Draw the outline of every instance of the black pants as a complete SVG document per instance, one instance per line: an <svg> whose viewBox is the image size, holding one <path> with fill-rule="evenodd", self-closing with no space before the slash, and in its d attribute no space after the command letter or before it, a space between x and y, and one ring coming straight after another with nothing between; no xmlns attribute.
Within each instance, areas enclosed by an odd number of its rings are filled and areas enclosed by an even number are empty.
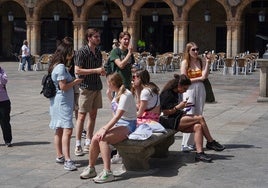
<svg viewBox="0 0 268 188"><path fill-rule="evenodd" d="M11 143L12 139L12 132L10 122L11 103L10 100L6 100L8 101L4 101L0 102L0 123L3 135L3 136L5 143Z"/></svg>

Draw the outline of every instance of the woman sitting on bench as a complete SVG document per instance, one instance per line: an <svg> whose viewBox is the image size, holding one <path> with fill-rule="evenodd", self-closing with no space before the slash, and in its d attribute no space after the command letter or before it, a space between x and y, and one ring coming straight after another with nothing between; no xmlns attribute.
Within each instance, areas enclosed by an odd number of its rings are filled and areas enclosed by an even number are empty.
<svg viewBox="0 0 268 188"><path fill-rule="evenodd" d="M164 87L160 95L161 109L164 115L163 117L160 117L160 122L164 127L168 128L172 128L179 131L186 133L190 133L195 132L194 138L197 152L195 157L196 161L211 162L212 158L205 154L203 150L203 135L207 141L206 148L211 149L217 151L221 151L225 149L225 147L214 140L211 135L209 131L208 127L204 118L202 115L187 115L184 110L185 109L190 108L192 104L187 103L188 100L182 101L182 95L188 88L191 84L191 80L184 75L179 75L175 74L173 79L169 81ZM174 125L173 127L170 125Z"/></svg>
<svg viewBox="0 0 268 188"><path fill-rule="evenodd" d="M154 121L158 122L159 121L160 111L160 107L159 90L158 86L154 83L150 81L150 76L148 71L146 70L141 70L134 73L133 78L133 87L136 98L137 108L137 123L138 125L144 123L151 123L149 122Z"/></svg>
<svg viewBox="0 0 268 188"><path fill-rule="evenodd" d="M118 73L113 73L107 77L107 85L111 91L115 92L115 95L111 102L112 110L114 115L112 119L105 125L95 133L92 139L90 147L89 156L89 166L84 169L80 176L81 179L93 178L93 182L102 183L113 181L114 179L113 173L111 171L110 154L111 154L109 145L118 143L128 138L128 135L136 129L136 107L134 98L131 92L123 86L123 81L121 77ZM102 157L104 165L103 171L97 176L95 168L96 161L100 152Z"/></svg>

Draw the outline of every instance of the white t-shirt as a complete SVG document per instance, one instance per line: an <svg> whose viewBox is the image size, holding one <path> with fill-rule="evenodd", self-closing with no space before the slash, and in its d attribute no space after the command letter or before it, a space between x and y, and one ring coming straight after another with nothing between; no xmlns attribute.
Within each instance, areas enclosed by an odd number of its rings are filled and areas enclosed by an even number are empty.
<svg viewBox="0 0 268 188"><path fill-rule="evenodd" d="M117 108L118 109L123 110L125 111L122 117L120 118L127 120L135 120L137 119L136 112L136 106L134 98L132 93L128 90L126 90L125 93L120 96L119 102ZM113 104L115 101L115 97L112 101Z"/></svg>
<svg viewBox="0 0 268 188"><path fill-rule="evenodd" d="M22 57L25 57L30 55L30 49L24 44L21 49L22 51Z"/></svg>
<svg viewBox="0 0 268 188"><path fill-rule="evenodd" d="M158 95L153 92L152 92L150 88L146 88L142 89L140 97L140 100L146 101L148 102L147 107L147 109L149 109L155 106L161 105L160 104L160 102L159 95ZM157 105L155 105L156 103L157 101ZM158 98L158 102L157 100Z"/></svg>

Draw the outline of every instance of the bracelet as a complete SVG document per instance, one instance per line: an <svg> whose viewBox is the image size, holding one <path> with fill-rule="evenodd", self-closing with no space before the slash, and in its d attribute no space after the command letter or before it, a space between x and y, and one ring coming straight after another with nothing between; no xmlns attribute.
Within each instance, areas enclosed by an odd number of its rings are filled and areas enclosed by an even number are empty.
<svg viewBox="0 0 268 188"><path fill-rule="evenodd" d="M107 130L107 129L103 127L102 130L103 128L106 132Z"/></svg>

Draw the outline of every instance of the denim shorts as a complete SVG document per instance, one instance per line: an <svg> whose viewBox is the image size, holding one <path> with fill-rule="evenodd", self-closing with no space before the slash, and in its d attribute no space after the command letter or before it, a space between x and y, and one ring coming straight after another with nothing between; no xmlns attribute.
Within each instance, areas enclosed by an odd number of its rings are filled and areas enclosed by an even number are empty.
<svg viewBox="0 0 268 188"><path fill-rule="evenodd" d="M131 133L135 131L137 122L136 120L131 120L119 119L117 123L116 122L115 126L124 126L128 127L128 128L130 132Z"/></svg>

